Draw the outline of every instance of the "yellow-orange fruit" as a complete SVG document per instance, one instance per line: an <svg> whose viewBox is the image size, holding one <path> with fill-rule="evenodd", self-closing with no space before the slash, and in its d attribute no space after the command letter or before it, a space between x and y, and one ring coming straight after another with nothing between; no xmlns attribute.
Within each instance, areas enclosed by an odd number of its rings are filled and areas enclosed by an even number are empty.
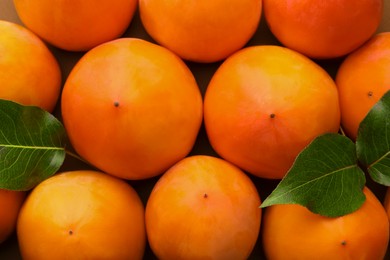
<svg viewBox="0 0 390 260"><path fill-rule="evenodd" d="M143 40L132 38L122 38L101 45L88 52L75 66L66 81L62 95L62 114L64 124L71 142L77 152L85 159L103 171L122 178L131 179L143 179L158 175L188 154L193 146L202 122L202 97L194 77L183 61L167 49Z"/></svg>
<svg viewBox="0 0 390 260"><path fill-rule="evenodd" d="M146 235L144 223L144 207L138 195L133 188L124 181L103 173L92 171L72 171L58 174L38 184L27 198L20 211L17 226L17 234L21 256L25 259L133 259L143 259L146 241Z"/></svg>
<svg viewBox="0 0 390 260"><path fill-rule="evenodd" d="M255 246L259 234L261 219L260 198L256 188L250 179L240 169L221 159L203 155L199 155L186 158L176 164L163 175L156 184L151 193L147 203L145 215L148 240L153 251L159 259L219 259L223 260L234 259L247 259Z"/></svg>
<svg viewBox="0 0 390 260"><path fill-rule="evenodd" d="M284 176L301 150L305 147L316 137L321 134L338 131L340 123L340 115L337 89L335 83L325 70L306 57L296 52L283 47L275 46L252 46L244 49L229 57L218 69L212 78L207 88L204 103L204 118L206 131L212 146L219 155L228 161L257 176L267 178L278 179Z"/></svg>
<svg viewBox="0 0 390 260"><path fill-rule="evenodd" d="M56 59L41 39L29 30L20 25L10 22L0 20L0 98L14 101L26 105L35 105L52 113L59 96L61 87L61 73L60 68Z"/></svg>
<svg viewBox="0 0 390 260"><path fill-rule="evenodd" d="M131 22L137 6L137 0L56 0L13 0L17 12L20 18L25 25L46 41L59 48L71 51L85 51L105 42L118 38L123 34Z"/></svg>

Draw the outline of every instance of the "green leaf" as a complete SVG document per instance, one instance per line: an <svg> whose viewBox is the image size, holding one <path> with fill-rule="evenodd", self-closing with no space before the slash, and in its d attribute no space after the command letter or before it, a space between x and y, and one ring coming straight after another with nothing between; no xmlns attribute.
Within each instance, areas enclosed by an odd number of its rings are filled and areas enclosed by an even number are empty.
<svg viewBox="0 0 390 260"><path fill-rule="evenodd" d="M34 187L40 182L56 173L63 162L66 154L65 150L66 136L65 130L62 124L51 114L37 107L29 106L23 106L14 102L5 100L0 100L0 188L14 190L28 190Z"/></svg>
<svg viewBox="0 0 390 260"><path fill-rule="evenodd" d="M346 137L338 134L325 134L318 137L301 152L297 157L292 167L276 188L266 199L260 207L265 207L277 204L299 204L304 206L313 212L325 216L332 217L336 217L348 214L356 210L362 205L365 200L364 192L362 191L365 184L365 173L358 167L355 147L354 143Z"/></svg>
<svg viewBox="0 0 390 260"><path fill-rule="evenodd" d="M361 123L359 127L356 143L357 155L360 162L368 171L373 180L383 185L390 186L390 91L388 91L373 107Z"/></svg>

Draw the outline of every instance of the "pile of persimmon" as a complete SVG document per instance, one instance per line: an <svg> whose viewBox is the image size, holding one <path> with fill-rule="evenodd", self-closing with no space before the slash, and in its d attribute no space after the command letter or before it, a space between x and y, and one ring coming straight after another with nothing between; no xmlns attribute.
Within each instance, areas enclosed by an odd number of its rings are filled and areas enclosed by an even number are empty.
<svg viewBox="0 0 390 260"><path fill-rule="evenodd" d="M230 1L216 0L99 0L12 0L21 24L0 20L0 98L39 107L59 117L64 125L72 149L90 165L90 170L77 169L59 172L40 183L29 192L0 190L0 243L16 232L21 256L26 259L60 259L64 258L111 259L143 259L148 243L154 255L161 259L248 259L259 245L268 259L345 259L351 258L382 259L386 256L389 240L390 194L384 202L365 186L366 202L357 211L338 218L320 216L299 205L279 205L261 209L261 192L253 180L272 179L280 180L285 176L300 152L320 134L343 132L355 142L359 124L371 108L390 87L390 33L376 33L382 20L384 9L384 0L234 0ZM52 50L67 53L78 52L81 57L67 74ZM216 66L202 93L199 79L190 68L194 66ZM278 44L258 44L253 40L261 23L265 23ZM213 155L191 153L203 128ZM151 178L157 180L144 199L131 184ZM338 67L336 75L332 75L316 61L333 58ZM146 32L145 40L130 36L127 30L135 22Z"/></svg>

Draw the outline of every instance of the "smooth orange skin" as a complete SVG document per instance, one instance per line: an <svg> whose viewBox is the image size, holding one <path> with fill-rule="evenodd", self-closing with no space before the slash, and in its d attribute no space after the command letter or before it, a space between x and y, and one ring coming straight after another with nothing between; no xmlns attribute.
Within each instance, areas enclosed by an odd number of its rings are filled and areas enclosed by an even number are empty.
<svg viewBox="0 0 390 260"><path fill-rule="evenodd" d="M1 211L0 216L0 243L4 242L15 230L17 220L20 208L21 207L25 197L25 192L19 191L15 191L0 189L0 207Z"/></svg>
<svg viewBox="0 0 390 260"><path fill-rule="evenodd" d="M142 259L145 250L146 236L144 221L144 206L134 189L124 181L99 172L91 171L74 171L72 172L65 172L54 176L40 183L27 198L21 209L17 225L17 233L20 250L23 259Z"/></svg>
<svg viewBox="0 0 390 260"><path fill-rule="evenodd" d="M247 259L254 247L259 234L261 219L260 198L254 184L240 169L221 159L203 155L199 155L186 158L176 164L165 173L156 184L151 193L147 203L145 215L148 240L152 250L159 259L219 259L223 260L232 259Z"/></svg>
<svg viewBox="0 0 390 260"><path fill-rule="evenodd" d="M65 84L62 96L62 111L63 121L72 144L77 152L85 159L98 168L113 175L127 179L144 179L161 174L175 163L185 157L193 147L202 121L202 98L194 76L182 60L165 48L139 39L123 38L99 46L87 53L72 70Z"/></svg>
<svg viewBox="0 0 390 260"><path fill-rule="evenodd" d="M375 32L379 25L382 18L383 8L383 0L316 0L263 0L264 15L271 31L282 44L291 49L295 50L308 56L314 58L326 59L339 57L348 54L357 48L370 38Z"/></svg>
<svg viewBox="0 0 390 260"><path fill-rule="evenodd" d="M340 116L337 90L334 82L325 71L309 59L298 53L283 47L273 46L255 46L244 49L229 57L218 69L212 78L207 88L204 103L204 120L207 134L213 148L221 157L243 169L259 177L275 179L281 179L286 173L301 150L320 134L338 131L340 123Z"/></svg>
<svg viewBox="0 0 390 260"><path fill-rule="evenodd" d="M231 1L219 0L192 0L188 1L164 0L139 0L139 8L141 20L148 33L160 44L166 47L174 52L184 59L204 63L222 60L241 48L248 42L255 32L260 21L262 9L262 0L235 0Z"/></svg>
<svg viewBox="0 0 390 260"><path fill-rule="evenodd" d="M380 260L384 259L389 241L389 222L385 210L380 202L371 191L365 188L366 201L361 208L354 212L345 216L336 218L330 218L314 214L304 207L299 205L275 205L265 209L262 225L262 230L263 246L267 259L272 260L283 259L323 259L325 260L332 259L336 260L341 259Z"/></svg>
<svg viewBox="0 0 390 260"><path fill-rule="evenodd" d="M341 123L346 135L355 141L358 134L358 129L361 122L365 117L369 111L390 88L390 32L377 34L360 48L347 57L340 66L336 76L336 83L338 88L339 94L341 113Z"/></svg>
<svg viewBox="0 0 390 260"><path fill-rule="evenodd" d="M137 0L36 0L13 0L14 4L19 17L25 25L46 41L59 48L70 51L86 51L100 44L120 37L125 31L131 22L137 7Z"/></svg>
<svg viewBox="0 0 390 260"><path fill-rule="evenodd" d="M56 59L43 42L37 36L27 29L17 24L0 20L0 98L14 101L26 105L31 105L40 107L50 112L53 111L60 93L61 83L61 73L60 68Z"/></svg>

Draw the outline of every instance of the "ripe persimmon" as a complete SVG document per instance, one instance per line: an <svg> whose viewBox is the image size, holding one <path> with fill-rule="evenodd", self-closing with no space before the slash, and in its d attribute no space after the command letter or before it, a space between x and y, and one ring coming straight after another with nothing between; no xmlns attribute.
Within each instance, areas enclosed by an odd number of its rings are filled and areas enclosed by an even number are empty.
<svg viewBox="0 0 390 260"><path fill-rule="evenodd" d="M355 259L378 260L384 259L386 253L389 240L389 221L384 208L380 202L376 197L368 188L364 188L364 192L366 196L366 200L360 209L354 212L341 217L331 218L312 213L306 208L297 204L275 205L265 209L262 225L262 232L263 246L267 259L271 260L278 259L345 259Z"/></svg>
<svg viewBox="0 0 390 260"><path fill-rule="evenodd" d="M18 216L20 208L21 207L25 197L25 192L19 191L15 191L0 189L0 206L1 210L0 219L0 243L4 242L14 231L16 226Z"/></svg>
<svg viewBox="0 0 390 260"><path fill-rule="evenodd" d="M146 30L151 36L156 41L174 52L184 59L199 62L212 62L221 60L243 47L248 42L255 32L260 21L262 9L262 1L258 0L233 0L229 1L221 0L195 0L185 1L167 0L163 1L159 0L139 0L139 7L141 20Z"/></svg>
<svg viewBox="0 0 390 260"><path fill-rule="evenodd" d="M356 49L371 37L379 26L382 18L383 6L383 0L305 0L263 0L264 11L264 15L271 31L282 44L291 49L295 50L313 58L333 58L345 55Z"/></svg>
<svg viewBox="0 0 390 260"><path fill-rule="evenodd" d="M204 104L204 118L207 135L214 150L224 159L257 176L265 178L279 179L284 176L301 150L320 134L339 131L340 117L337 88L334 82L327 72L306 57L296 52L280 46L253 46L245 48L229 57L217 70L213 76L206 90Z"/></svg>
<svg viewBox="0 0 390 260"><path fill-rule="evenodd" d="M13 0L18 16L25 25L43 39L56 47L70 51L85 51L105 42L118 38L123 34L131 22L137 6L137 0L69 0L65 1L61 0Z"/></svg>
<svg viewBox="0 0 390 260"><path fill-rule="evenodd" d="M259 233L261 221L260 197L255 186L248 176L237 167L221 159L203 155L198 155L185 158L168 170L158 181L152 191L148 200L145 213L147 236L152 250L159 259L247 259L255 246Z"/></svg>
<svg viewBox="0 0 390 260"><path fill-rule="evenodd" d="M390 32L386 32L377 34L357 50L350 54L341 64L337 72L336 79L336 84L338 88L341 113L341 123L344 131L351 139L356 140L360 123L374 105L390 88Z"/></svg>
<svg viewBox="0 0 390 260"><path fill-rule="evenodd" d="M25 259L142 259L144 253L146 241L146 235L144 223L144 207L137 193L129 184L122 180L103 173L92 171L72 171L61 173L47 179L36 186L29 195L21 208L17 224L17 234L21 256Z"/></svg>
<svg viewBox="0 0 390 260"><path fill-rule="evenodd" d="M132 38L122 38L101 45L89 51L75 66L66 81L62 95L62 116L69 138L77 153L89 162L103 171L125 179L143 179L159 175L190 152L195 142L202 120L202 99L200 91L192 73L182 60L170 51L160 46L143 40Z"/></svg>
<svg viewBox="0 0 390 260"><path fill-rule="evenodd" d="M52 112L57 102L60 93L61 85L61 73L59 65L56 59L42 40L31 31L20 25L11 22L0 20L0 98L9 100L20 103L24 105L31 105L38 106L50 112Z"/></svg>

